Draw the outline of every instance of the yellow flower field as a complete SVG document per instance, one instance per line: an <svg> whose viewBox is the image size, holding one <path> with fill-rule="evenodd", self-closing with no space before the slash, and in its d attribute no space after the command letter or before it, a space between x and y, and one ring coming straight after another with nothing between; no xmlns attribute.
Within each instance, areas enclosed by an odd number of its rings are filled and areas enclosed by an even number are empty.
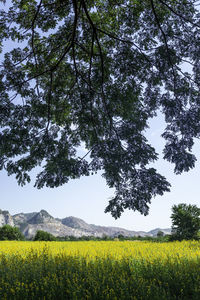
<svg viewBox="0 0 200 300"><path fill-rule="evenodd" d="M0 243L0 299L75 299L79 300L84 299L109 299L113 300L124 299L147 299L151 300L158 299L200 299L200 242L194 241L173 242L169 243L158 243L135 241L91 241L69 242L22 242L6 241Z"/></svg>

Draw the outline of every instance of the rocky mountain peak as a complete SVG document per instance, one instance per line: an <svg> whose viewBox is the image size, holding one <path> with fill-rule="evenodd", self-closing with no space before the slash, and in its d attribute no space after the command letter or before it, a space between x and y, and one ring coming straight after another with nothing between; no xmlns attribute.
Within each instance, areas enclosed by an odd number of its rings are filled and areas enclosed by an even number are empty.
<svg viewBox="0 0 200 300"><path fill-rule="evenodd" d="M7 224L13 226L17 226L25 236L29 239L33 238L37 231L37 230L41 230L46 231L56 236L74 236L78 237L85 236L92 236L101 237L105 235L113 237L117 237L119 235L123 235L128 237L135 236L156 236L158 231L163 231L164 234L169 234L171 230L169 229L163 229L157 228L148 232L140 231L132 231L121 228L115 227L97 226L99 225L89 224L83 220L72 216L61 219L57 219L53 217L45 210L41 210L40 212L22 213L16 214L13 216L10 215L8 211L4 211L0 210L0 226Z"/></svg>
<svg viewBox="0 0 200 300"><path fill-rule="evenodd" d="M46 211L45 210L41 210L41 211L37 213L30 219L28 221L29 224L36 224L49 223L56 222L54 218Z"/></svg>
<svg viewBox="0 0 200 300"><path fill-rule="evenodd" d="M67 217L61 220L62 224L63 224L69 227L77 229L91 230L91 226L84 221L84 220L71 216L69 217Z"/></svg>
<svg viewBox="0 0 200 300"><path fill-rule="evenodd" d="M37 212L27 213L22 213L24 212L13 215L13 218L15 225L18 225L22 223L26 223L37 214Z"/></svg>
<svg viewBox="0 0 200 300"><path fill-rule="evenodd" d="M6 211L0 210L0 226L7 225L5 224L12 226L14 226L14 222L12 216L8 213L10 212Z"/></svg>

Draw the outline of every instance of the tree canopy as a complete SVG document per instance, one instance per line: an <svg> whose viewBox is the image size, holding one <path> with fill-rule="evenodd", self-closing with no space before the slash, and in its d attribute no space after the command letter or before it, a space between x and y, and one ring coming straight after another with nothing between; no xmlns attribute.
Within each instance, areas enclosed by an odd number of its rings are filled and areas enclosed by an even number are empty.
<svg viewBox="0 0 200 300"><path fill-rule="evenodd" d="M200 208L199 208L195 205L188 205L184 203L182 203L178 205L174 205L172 208L172 213L171 217L172 221L172 239L183 240L183 239L188 240L195 239L199 239L200 223Z"/></svg>
<svg viewBox="0 0 200 300"><path fill-rule="evenodd" d="M6 2L1 0L2 8L0 12L0 41L3 57L0 68L0 168L6 170L8 175L15 174L20 186L30 181L30 171L38 165L43 168L37 176L35 186L40 189L44 186L54 188L66 183L71 179L87 176L101 170L108 186L115 189L115 194L104 211L111 213L117 219L125 209L137 210L147 216L151 198L169 191L170 183L149 164L159 159L156 151L149 143L144 134L148 126L149 119L155 116L159 110L165 115L166 127L162 135L166 142L163 152L164 158L175 165L174 172L179 174L194 167L196 159L191 151L195 138L199 138L200 128L200 95L199 90L200 68L200 15L198 9L199 1L187 0L128 0L71 0L67 1L61 0L13 0L8 9L2 5ZM79 157L77 150L82 145L89 151L83 157Z"/></svg>
<svg viewBox="0 0 200 300"><path fill-rule="evenodd" d="M35 241L56 241L56 237L50 233L45 231L39 230L38 230L35 235L34 240Z"/></svg>
<svg viewBox="0 0 200 300"><path fill-rule="evenodd" d="M19 228L10 226L11 225L5 225L1 227L0 228L0 240L24 240L24 235L20 232Z"/></svg>

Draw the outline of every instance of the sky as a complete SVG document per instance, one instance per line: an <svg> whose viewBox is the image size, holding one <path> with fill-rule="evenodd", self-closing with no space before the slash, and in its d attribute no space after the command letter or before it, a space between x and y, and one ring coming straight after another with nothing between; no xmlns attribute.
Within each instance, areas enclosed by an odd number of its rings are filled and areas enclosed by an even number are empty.
<svg viewBox="0 0 200 300"><path fill-rule="evenodd" d="M155 228L171 228L171 209L174 204L183 203L200 205L199 192L199 184L200 162L197 160L195 169L180 175L174 175L173 170L174 166L166 161L162 160L162 151L164 144L164 140L160 137L165 126L163 116L158 113L158 117L153 119L149 122L150 128L146 131L146 136L159 154L160 158L153 166L163 175L164 175L171 184L171 192L166 193L162 196L158 196L152 200L148 216L142 216L139 212L129 211L125 211L119 219L115 220L109 213L105 214L104 212L109 200L114 194L114 190L108 188L105 181L100 174L71 181L61 187L52 189L46 188L39 190L33 187L35 180L23 187L19 186L14 176L8 177L6 171L0 171L0 209L9 211L12 215L22 212L26 213L45 209L54 217L63 218L69 216L74 216L82 219L88 223L93 224L107 226L117 226L131 230L144 231L148 231ZM198 160L200 150L200 144L199 142L194 145L194 152ZM32 172L32 177L35 178L36 172ZM7 45L7 51L10 50L11 45Z"/></svg>
<svg viewBox="0 0 200 300"><path fill-rule="evenodd" d="M90 224L109 226L115 226L138 231L148 231L155 228L171 228L171 208L174 204L183 203L199 205L199 182L200 162L196 161L196 168L187 173L180 175L173 174L173 165L162 159L162 149L164 144L164 140L160 136L165 126L163 118L159 113L157 118L152 119L150 123L150 127L146 133L149 140L160 154L160 158L154 165L160 173L165 176L172 186L171 191L166 193L162 196L158 196L152 200L148 216L142 216L139 212L129 211L124 212L120 218L116 220L108 213L104 214L104 210L108 203L109 198L113 196L114 190L108 188L105 181L100 174L69 181L69 182L61 187L52 189L48 188L44 188L39 190L33 187L35 180L23 187L19 187L14 176L7 176L5 171L0 171L0 209L7 210L12 214L23 212L27 213L44 209L48 211L53 217L63 218L68 216L72 216L80 218ZM194 145L194 153L198 154L200 149L200 143ZM36 172L32 172L32 177L35 178Z"/></svg>

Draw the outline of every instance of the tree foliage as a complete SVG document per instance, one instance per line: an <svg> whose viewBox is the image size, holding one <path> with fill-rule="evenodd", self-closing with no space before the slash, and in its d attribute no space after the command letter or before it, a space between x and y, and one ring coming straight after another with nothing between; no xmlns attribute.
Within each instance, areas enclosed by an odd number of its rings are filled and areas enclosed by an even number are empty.
<svg viewBox="0 0 200 300"><path fill-rule="evenodd" d="M5 225L1 227L0 228L0 240L24 240L24 236L23 235L20 231L19 228L10 226L11 225Z"/></svg>
<svg viewBox="0 0 200 300"><path fill-rule="evenodd" d="M35 238L34 236L34 241L56 241L56 237L50 233L45 231L39 230L36 232Z"/></svg>
<svg viewBox="0 0 200 300"><path fill-rule="evenodd" d="M6 170L8 175L15 174L20 186L30 181L29 171L38 166L43 168L37 176L35 187L40 188L46 185L53 188L66 183L71 179L87 176L101 170L108 186L115 189L115 196L110 201L105 211L110 213L117 219L125 209L137 210L146 216L152 198L169 190L170 185L165 178L149 165L159 157L156 151L148 142L144 134L150 118L155 117L159 108L165 116L166 126L162 136L167 141L163 151L166 160L175 164L175 173L179 174L194 167L196 158L191 152L195 137L199 139L200 125L200 103L199 90L200 68L200 15L198 11L198 1L188 0L131 0L127 1L99 0L72 0L68 1L58 0L26 0L20 1L12 0L11 7L0 10L0 42L5 53L1 66L0 79L0 168ZM87 150L87 155L79 157L77 150L83 144ZM10 41L15 43L11 50L6 47ZM189 68L190 72L184 71L183 64Z"/></svg>
<svg viewBox="0 0 200 300"><path fill-rule="evenodd" d="M174 205L172 208L172 213L171 217L172 221L172 239L182 240L184 239L186 240L197 239L199 238L200 224L200 208L199 208L195 205L188 205L183 203L178 205Z"/></svg>
<svg viewBox="0 0 200 300"><path fill-rule="evenodd" d="M160 230L157 232L157 237L160 238L158 237L163 237L164 236L164 232Z"/></svg>

